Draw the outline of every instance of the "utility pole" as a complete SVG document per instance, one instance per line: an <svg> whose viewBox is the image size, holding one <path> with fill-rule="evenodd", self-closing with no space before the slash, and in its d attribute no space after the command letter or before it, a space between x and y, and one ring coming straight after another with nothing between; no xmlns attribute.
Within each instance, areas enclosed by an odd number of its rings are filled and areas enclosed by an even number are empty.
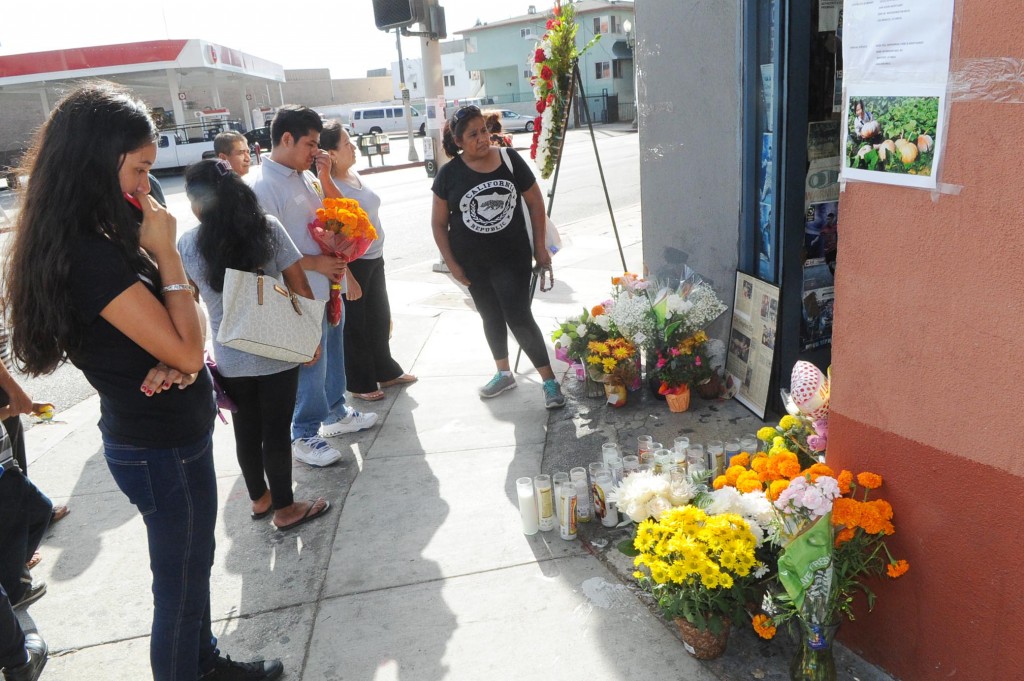
<svg viewBox="0 0 1024 681"><path fill-rule="evenodd" d="M401 43L401 34L400 29L396 27L395 30L398 56L400 87L406 124L409 148L408 159L411 162L418 162L419 158L415 147L411 115L410 94L409 90L406 85L404 64Z"/></svg>

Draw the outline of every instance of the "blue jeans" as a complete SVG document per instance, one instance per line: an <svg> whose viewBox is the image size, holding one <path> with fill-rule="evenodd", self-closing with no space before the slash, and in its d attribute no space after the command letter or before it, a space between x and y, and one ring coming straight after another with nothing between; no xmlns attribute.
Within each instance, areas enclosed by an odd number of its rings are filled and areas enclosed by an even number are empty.
<svg viewBox="0 0 1024 681"><path fill-rule="evenodd" d="M292 439L316 436L321 424L330 425L347 416L345 401L346 381L344 358L343 329L345 320L343 311L341 322L338 326L330 326L325 314L321 344L321 357L315 365L300 367L295 409L292 418Z"/></svg>
<svg viewBox="0 0 1024 681"><path fill-rule="evenodd" d="M211 629L210 608L210 577L215 545L214 533L217 511L217 489L213 461L211 432L200 441L184 447L164 449L149 449L121 443L104 436L104 452L108 467L117 485L141 514L147 529L154 605L150 655L154 681L195 681L200 674L210 670L218 653Z"/></svg>

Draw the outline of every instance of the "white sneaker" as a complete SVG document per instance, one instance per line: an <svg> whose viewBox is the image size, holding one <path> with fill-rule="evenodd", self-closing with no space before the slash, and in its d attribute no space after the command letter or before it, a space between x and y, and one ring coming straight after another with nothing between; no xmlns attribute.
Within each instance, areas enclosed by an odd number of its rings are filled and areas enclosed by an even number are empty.
<svg viewBox="0 0 1024 681"><path fill-rule="evenodd" d="M294 458L311 466L322 467L331 465L340 460L342 456L340 452L332 447L319 436L303 438L297 438L292 443L292 450Z"/></svg>
<svg viewBox="0 0 1024 681"><path fill-rule="evenodd" d="M375 413L362 413L350 408L347 417L334 423L327 425L323 425L320 429L320 436L325 438L330 437L335 437L344 434L358 432L372 427L378 421L378 415Z"/></svg>

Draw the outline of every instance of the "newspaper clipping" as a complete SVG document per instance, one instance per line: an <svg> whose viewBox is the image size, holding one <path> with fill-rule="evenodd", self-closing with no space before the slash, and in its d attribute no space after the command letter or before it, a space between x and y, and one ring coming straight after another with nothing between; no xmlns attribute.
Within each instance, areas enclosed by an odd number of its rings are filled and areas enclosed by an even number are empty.
<svg viewBox="0 0 1024 681"><path fill-rule="evenodd" d="M743 273L737 273L737 278L732 328L730 336L726 370L737 388L736 398L761 418L765 415L776 339L779 299L779 288Z"/></svg>

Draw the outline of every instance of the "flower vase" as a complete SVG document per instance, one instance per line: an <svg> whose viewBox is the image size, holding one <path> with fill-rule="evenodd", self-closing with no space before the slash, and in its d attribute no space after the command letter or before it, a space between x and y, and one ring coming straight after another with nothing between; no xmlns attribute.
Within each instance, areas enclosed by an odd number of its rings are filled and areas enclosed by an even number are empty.
<svg viewBox="0 0 1024 681"><path fill-rule="evenodd" d="M626 404L627 396L626 388L623 384L603 383L607 402L611 407L620 408Z"/></svg>
<svg viewBox="0 0 1024 681"><path fill-rule="evenodd" d="M816 625L805 622L801 618L800 623L802 634L801 645L791 663L790 668L790 678L794 681L834 681L838 678L833 652L833 645L839 624L825 625Z"/></svg>
<svg viewBox="0 0 1024 681"><path fill-rule="evenodd" d="M688 386L684 386L682 392L675 394L670 393L665 395L666 401L671 412L680 413L687 411L690 406L690 402L691 394Z"/></svg>
<svg viewBox="0 0 1024 681"><path fill-rule="evenodd" d="M696 659L707 660L718 658L725 652L730 631L731 621L728 617L722 617L722 631L718 634L713 634L709 627L701 630L684 618L675 618L675 622L678 628L687 652Z"/></svg>
<svg viewBox="0 0 1024 681"><path fill-rule="evenodd" d="M602 382L594 380L588 373L585 376L584 386L585 384L585 396L591 398L599 398L605 396L604 385Z"/></svg>

